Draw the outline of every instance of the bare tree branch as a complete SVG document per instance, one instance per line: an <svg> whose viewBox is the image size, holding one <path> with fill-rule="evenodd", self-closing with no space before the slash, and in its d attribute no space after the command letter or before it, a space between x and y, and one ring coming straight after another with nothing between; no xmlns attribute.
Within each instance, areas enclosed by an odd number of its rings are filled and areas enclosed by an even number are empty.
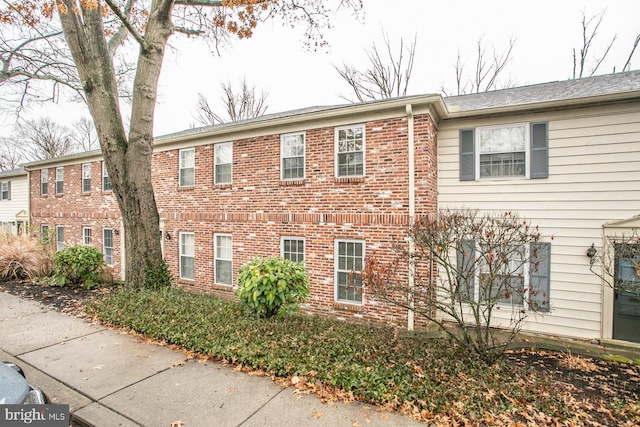
<svg viewBox="0 0 640 427"><path fill-rule="evenodd" d="M635 41L634 42L628 58L623 68L623 71L627 71L630 69L631 61L637 47L640 42L640 32L636 37Z"/></svg>
<svg viewBox="0 0 640 427"><path fill-rule="evenodd" d="M226 111L228 119L226 121L221 115L217 114L204 95L200 92L198 96L196 114L196 120L203 125L212 125L229 121L233 122L261 116L267 111L268 107L267 103L268 92L262 91L257 94L257 88L248 84L245 77L241 82L238 90L234 90L230 82L221 85L223 95L221 99Z"/></svg>

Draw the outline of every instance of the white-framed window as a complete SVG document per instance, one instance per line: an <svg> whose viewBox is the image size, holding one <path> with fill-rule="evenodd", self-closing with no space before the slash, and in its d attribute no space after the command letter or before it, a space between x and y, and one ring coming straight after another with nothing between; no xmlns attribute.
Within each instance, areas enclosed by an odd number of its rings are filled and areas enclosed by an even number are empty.
<svg viewBox="0 0 640 427"><path fill-rule="evenodd" d="M501 304L523 307L525 309L546 312L550 311L550 266L551 244L544 242L538 242L525 245L510 245L490 252L479 249L474 241L465 241L457 256L457 268L461 275L460 280L460 294L463 301L467 299L477 302L485 301L500 305Z"/></svg>
<svg viewBox="0 0 640 427"><path fill-rule="evenodd" d="M180 256L180 278L182 279L195 280L195 237L194 233L184 232L179 232Z"/></svg>
<svg viewBox="0 0 640 427"><path fill-rule="evenodd" d="M214 256L215 264L214 268L215 278L215 284L232 285L232 258L233 253L232 244L232 236L228 234L214 234Z"/></svg>
<svg viewBox="0 0 640 427"><path fill-rule="evenodd" d="M92 231L91 227L83 227L83 244L87 246L91 245L92 243Z"/></svg>
<svg viewBox="0 0 640 427"><path fill-rule="evenodd" d="M281 180L297 180L305 178L305 135L304 131L299 133L285 134L281 135Z"/></svg>
<svg viewBox="0 0 640 427"><path fill-rule="evenodd" d="M335 281L336 285L335 294L336 301L353 304L363 304L363 283L361 273L364 264L365 252L365 242L358 240L335 240Z"/></svg>
<svg viewBox="0 0 640 427"><path fill-rule="evenodd" d="M529 125L525 123L476 128L478 149L477 164L480 178L507 177L528 177L527 159L529 155Z"/></svg>
<svg viewBox="0 0 640 427"><path fill-rule="evenodd" d="M10 200L11 198L11 181L2 181L0 185L0 199L3 200Z"/></svg>
<svg viewBox="0 0 640 427"><path fill-rule="evenodd" d="M56 250L59 251L63 249L64 249L65 245L64 234L64 226L60 225L56 225Z"/></svg>
<svg viewBox="0 0 640 427"><path fill-rule="evenodd" d="M233 142L228 142L226 143L219 143L214 145L214 178L215 184L228 184L232 182L232 172L233 150Z"/></svg>
<svg viewBox="0 0 640 427"><path fill-rule="evenodd" d="M281 236L281 257L295 262L303 262L305 259L305 239L300 237Z"/></svg>
<svg viewBox="0 0 640 427"><path fill-rule="evenodd" d="M179 150L179 187L187 187L194 186L195 180L195 148L188 148Z"/></svg>
<svg viewBox="0 0 640 427"><path fill-rule="evenodd" d="M87 164L82 164L82 192L86 193L91 191L91 163L85 163Z"/></svg>
<svg viewBox="0 0 640 427"><path fill-rule="evenodd" d="M56 194L63 194L64 190L64 167L57 167L56 170Z"/></svg>
<svg viewBox="0 0 640 427"><path fill-rule="evenodd" d="M103 160L102 165L102 191L112 191L112 187L110 177L109 177L105 162Z"/></svg>
<svg viewBox="0 0 640 427"><path fill-rule="evenodd" d="M365 125L362 124L358 125L354 125L335 128L335 171L336 177L357 177L365 175Z"/></svg>
<svg viewBox="0 0 640 427"><path fill-rule="evenodd" d="M103 252L104 260L107 265L112 266L114 263L113 250L114 246L113 241L113 229L109 228L103 228L102 232L103 236Z"/></svg>
<svg viewBox="0 0 640 427"><path fill-rule="evenodd" d="M50 241L50 237L49 228L47 224L41 224L40 228L41 238L41 242L44 244L48 244Z"/></svg>
<svg viewBox="0 0 640 427"><path fill-rule="evenodd" d="M41 195L43 195L43 196L48 194L48 169L42 169L41 172L41 181L40 179L41 185Z"/></svg>

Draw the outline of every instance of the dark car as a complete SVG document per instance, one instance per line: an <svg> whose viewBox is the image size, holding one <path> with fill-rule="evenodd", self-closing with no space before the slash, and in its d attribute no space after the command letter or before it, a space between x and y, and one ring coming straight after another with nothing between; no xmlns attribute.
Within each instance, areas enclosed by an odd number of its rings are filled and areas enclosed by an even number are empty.
<svg viewBox="0 0 640 427"><path fill-rule="evenodd" d="M47 398L41 390L27 382L24 373L21 368L14 364L9 362L0 362L0 404L47 404Z"/></svg>

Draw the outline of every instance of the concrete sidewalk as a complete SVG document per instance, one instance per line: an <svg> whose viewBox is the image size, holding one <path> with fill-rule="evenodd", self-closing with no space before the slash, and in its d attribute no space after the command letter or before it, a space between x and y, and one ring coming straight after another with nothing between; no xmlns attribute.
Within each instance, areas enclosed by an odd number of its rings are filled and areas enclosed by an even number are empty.
<svg viewBox="0 0 640 427"><path fill-rule="evenodd" d="M298 393L292 388L283 389L267 378L251 376L218 363L189 360L183 353L142 341L130 335L47 309L40 303L0 292L0 360L14 362L23 368L30 382L43 389L53 403L69 404L73 422L83 425L100 427L129 426L169 427L173 424L184 427L221 426L419 426L423 424L401 415L376 411L375 407L355 402L348 404L323 404L316 396Z"/></svg>

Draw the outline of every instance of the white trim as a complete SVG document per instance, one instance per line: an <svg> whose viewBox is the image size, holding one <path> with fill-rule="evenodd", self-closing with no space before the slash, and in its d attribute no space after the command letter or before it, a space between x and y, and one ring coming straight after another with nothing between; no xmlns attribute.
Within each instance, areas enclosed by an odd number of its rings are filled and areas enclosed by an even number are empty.
<svg viewBox="0 0 640 427"><path fill-rule="evenodd" d="M284 257L284 241L287 240L291 240L302 241L303 245L303 251L302 253L303 261L306 261L306 240L304 237L292 236L281 236L280 239L280 255L283 259Z"/></svg>
<svg viewBox="0 0 640 427"><path fill-rule="evenodd" d="M355 124L337 127L334 130L334 174L335 178L357 178L366 176L366 123L361 123L359 124ZM362 146L363 168L362 174L358 175L349 175L339 176L339 164L338 159L339 151L338 147L339 143L339 139L338 137L339 131L347 129L354 129L357 128L362 128Z"/></svg>
<svg viewBox="0 0 640 427"><path fill-rule="evenodd" d="M217 284L227 286L233 286L233 239L231 234L225 233L214 233L214 243L213 241L214 249L214 283ZM218 275L216 264L218 260L231 262L231 283L221 283L217 281ZM218 237L227 237L230 239L231 247L231 258L218 258Z"/></svg>
<svg viewBox="0 0 640 427"><path fill-rule="evenodd" d="M92 230L92 228L87 226L83 226L82 231L83 241L83 245L87 246L92 245L93 241ZM88 243L87 240L87 236L86 231L89 231L89 235L88 236L90 241Z"/></svg>
<svg viewBox="0 0 640 427"><path fill-rule="evenodd" d="M195 169L196 157L195 147L191 147L189 148L179 149L179 170L178 181L179 187L192 187L195 185L196 173ZM193 170L193 182L189 184L183 184L183 172L188 170ZM188 152L193 152L192 163L183 167L183 161L186 160L183 155Z"/></svg>
<svg viewBox="0 0 640 427"><path fill-rule="evenodd" d="M475 176L476 181L483 180L527 179L530 179L530 130L531 122L522 122L520 123L513 123L475 127L474 132ZM525 168L525 172L524 176L517 175L511 176L481 177L480 174L480 158L482 154L480 148L480 132L484 130L515 128L519 127L524 127L525 147L525 157L524 162Z"/></svg>
<svg viewBox="0 0 640 427"><path fill-rule="evenodd" d="M81 192L84 193L90 193L91 191L91 180L92 164L90 163L83 163L81 166ZM89 186L89 190L85 190L85 180L88 179ZM85 177L85 170L88 166L88 177L89 178Z"/></svg>
<svg viewBox="0 0 640 427"><path fill-rule="evenodd" d="M60 194L64 194L64 167L62 166L60 167L56 167L55 182L55 193L56 195ZM58 190L58 182L62 182L62 190L60 193Z"/></svg>
<svg viewBox="0 0 640 427"><path fill-rule="evenodd" d="M114 229L109 227L104 227L102 230L102 250L103 256L105 259L105 263L109 266L113 266L114 264L114 258L113 254L114 250L114 238L115 232L114 234ZM105 245L105 241L106 239L105 232L110 230L111 234L111 245L110 247ZM105 248L110 248L111 250L111 263L108 262L106 258Z"/></svg>
<svg viewBox="0 0 640 427"><path fill-rule="evenodd" d="M214 155L213 164L213 169L214 167L213 173L214 185L225 185L232 184L233 180L233 142L223 142L214 144L213 157ZM217 157L217 152L219 148L228 145L231 147L231 159L230 163L220 163L220 165L227 165L227 164L231 165L231 172L230 181L218 182L217 179L216 169L218 165L216 157Z"/></svg>
<svg viewBox="0 0 640 427"><path fill-rule="evenodd" d="M280 179L283 181L289 181L302 180L306 178L306 132L302 131L303 132L297 132L282 134L280 136ZM291 137L294 136L302 136L302 145L303 151L302 155L303 161L303 176L294 178L284 178L284 166L283 162L285 158L284 155L284 141L287 137ZM300 156L296 156L294 157L286 157L289 158L296 158Z"/></svg>
<svg viewBox="0 0 640 427"><path fill-rule="evenodd" d="M106 165L104 161L102 161L102 167L101 186L101 190L104 192L112 192L112 183L110 177L106 168ZM105 179L109 179L109 184L111 188L107 189L103 188L105 187Z"/></svg>
<svg viewBox="0 0 640 427"><path fill-rule="evenodd" d="M60 250L64 249L65 245L64 236L64 226L62 225L57 225L55 226L56 234L56 251L60 251ZM60 235L62 235L62 240L60 240ZM60 233L60 230L62 230L62 233Z"/></svg>
<svg viewBox="0 0 640 427"><path fill-rule="evenodd" d="M195 246L196 248L195 239L195 232L179 232L178 244L179 246L179 278L183 280L195 280ZM182 257L189 258L193 258L193 277L185 277L182 270ZM187 254L183 252L183 238L187 236L193 236L193 241L192 250L193 254L191 255Z"/></svg>
<svg viewBox="0 0 640 427"><path fill-rule="evenodd" d="M40 195L43 196L48 195L48 187L49 169L45 168L40 170ZM41 191L44 188L46 188L46 192ZM42 187L44 183L45 187Z"/></svg>
<svg viewBox="0 0 640 427"><path fill-rule="evenodd" d="M346 304L358 306L363 306L365 303L365 298L364 285L363 283L362 296L362 301L359 302L343 300L338 299L338 277L339 269L338 271L339 259L339 243L358 243L362 244L362 262L364 268L364 264L366 257L366 244L365 240L351 239L335 239L334 242L334 301L341 304ZM361 271L357 271L357 273L361 273Z"/></svg>

